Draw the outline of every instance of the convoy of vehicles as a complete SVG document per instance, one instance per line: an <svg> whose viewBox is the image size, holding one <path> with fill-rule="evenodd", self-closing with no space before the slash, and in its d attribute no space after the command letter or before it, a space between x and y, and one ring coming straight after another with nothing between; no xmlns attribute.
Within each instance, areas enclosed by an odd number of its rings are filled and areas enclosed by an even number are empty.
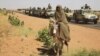
<svg viewBox="0 0 100 56"><path fill-rule="evenodd" d="M99 17L95 14L90 11L86 10L85 11L83 10L76 10L73 12L66 13L66 17L68 18L68 21L74 20L77 24L78 23L81 21L85 23L92 22L95 24L97 24Z"/></svg>
<svg viewBox="0 0 100 56"><path fill-rule="evenodd" d="M93 10L87 9L82 9L78 10L68 11L66 13L66 10L64 10L65 12L65 16L66 14L67 19L69 22L73 20L77 23L82 22L86 23L90 22L94 22L92 23L97 24L98 22L99 17L95 14L91 11ZM39 8L36 8L38 9L32 8L34 9L27 9L25 10L25 14L27 14L33 16L42 17L47 18L54 17L55 11L55 10L50 9L46 8L48 9L44 8L43 9Z"/></svg>

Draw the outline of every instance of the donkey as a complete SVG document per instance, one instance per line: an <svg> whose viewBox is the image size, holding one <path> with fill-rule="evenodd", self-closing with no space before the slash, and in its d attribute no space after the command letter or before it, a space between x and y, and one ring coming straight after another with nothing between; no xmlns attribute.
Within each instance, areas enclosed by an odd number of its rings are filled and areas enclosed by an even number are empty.
<svg viewBox="0 0 100 56"><path fill-rule="evenodd" d="M54 44L53 45L53 49L55 53L55 56L61 56L62 54L63 45L66 44L67 46L68 47L68 43L64 41L64 40L60 38L59 33L56 31L59 31L59 25L55 23L57 22L55 20L51 18L50 21L50 22L49 26L51 30L50 31L50 32L53 37ZM68 49L68 48L67 48L67 49Z"/></svg>

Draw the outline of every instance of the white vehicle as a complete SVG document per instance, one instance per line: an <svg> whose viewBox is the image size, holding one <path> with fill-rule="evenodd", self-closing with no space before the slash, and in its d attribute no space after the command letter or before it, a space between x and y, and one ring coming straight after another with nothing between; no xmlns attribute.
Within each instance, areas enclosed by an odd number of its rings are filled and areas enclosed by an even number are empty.
<svg viewBox="0 0 100 56"><path fill-rule="evenodd" d="M49 11L46 13L48 17L53 17L55 13L55 11Z"/></svg>
<svg viewBox="0 0 100 56"><path fill-rule="evenodd" d="M66 16L68 21L70 21L73 17L73 12L69 12L71 13L65 13Z"/></svg>
<svg viewBox="0 0 100 56"><path fill-rule="evenodd" d="M74 11L73 18L77 24L79 21L83 21L84 23L93 22L95 24L97 24L99 17L95 14L93 13L89 10L86 11L82 10L77 10L77 12L75 12Z"/></svg>
<svg viewBox="0 0 100 56"><path fill-rule="evenodd" d="M91 13L87 12L89 13L86 12L83 12L83 14L87 22L94 22L94 24L97 24L99 17L97 15L90 12Z"/></svg>

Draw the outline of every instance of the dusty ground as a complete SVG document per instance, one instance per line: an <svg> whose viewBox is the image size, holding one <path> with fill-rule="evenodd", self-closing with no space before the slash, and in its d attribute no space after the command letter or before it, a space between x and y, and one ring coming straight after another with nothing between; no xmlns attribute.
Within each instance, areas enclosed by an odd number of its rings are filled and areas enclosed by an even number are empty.
<svg viewBox="0 0 100 56"><path fill-rule="evenodd" d="M37 49L38 47L39 49L42 45L43 44L35 40L37 37L37 32L41 29L48 26L48 22L49 23L47 19L38 18L36 17L32 17L24 15L17 13L15 14L21 19L19 20L23 20L25 23L25 25L24 26L32 29L34 33L26 38L25 36L14 36L6 37L6 36L2 38L0 36L0 56L30 56L34 55L32 56L37 56L39 52ZM82 48L91 49L100 50L100 43L99 45L100 41L100 30L86 27L81 26L73 24L69 24L71 32L70 31L71 35L70 33L71 37L71 40L69 44L69 51L72 50L80 49ZM64 49L65 53L64 51L65 54L67 49L65 46ZM0 18L1 20L1 16Z"/></svg>

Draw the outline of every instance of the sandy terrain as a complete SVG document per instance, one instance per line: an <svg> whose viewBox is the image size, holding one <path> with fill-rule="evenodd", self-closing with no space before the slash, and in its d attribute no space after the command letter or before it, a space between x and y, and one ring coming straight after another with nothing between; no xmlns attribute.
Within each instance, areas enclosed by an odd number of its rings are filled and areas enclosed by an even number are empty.
<svg viewBox="0 0 100 56"><path fill-rule="evenodd" d="M38 48L42 46L42 43L37 41L38 40L34 40L37 38L37 32L41 29L48 26L49 21L46 19L39 18L35 17L28 16L17 13L15 14L21 19L19 20L23 20L25 23L25 25L23 26L30 28L34 31L33 35L27 37L27 38L24 36L13 36L0 38L0 56L33 56L31 55L37 56L39 52L37 49ZM71 24L69 24L71 32L70 31L71 35L70 33L71 37L71 41L69 43L69 50L74 50L83 48L90 49L100 50L100 43L99 45L100 41L100 30L95 29L91 28L89 28L77 25ZM65 52L66 51L66 47L64 47Z"/></svg>

